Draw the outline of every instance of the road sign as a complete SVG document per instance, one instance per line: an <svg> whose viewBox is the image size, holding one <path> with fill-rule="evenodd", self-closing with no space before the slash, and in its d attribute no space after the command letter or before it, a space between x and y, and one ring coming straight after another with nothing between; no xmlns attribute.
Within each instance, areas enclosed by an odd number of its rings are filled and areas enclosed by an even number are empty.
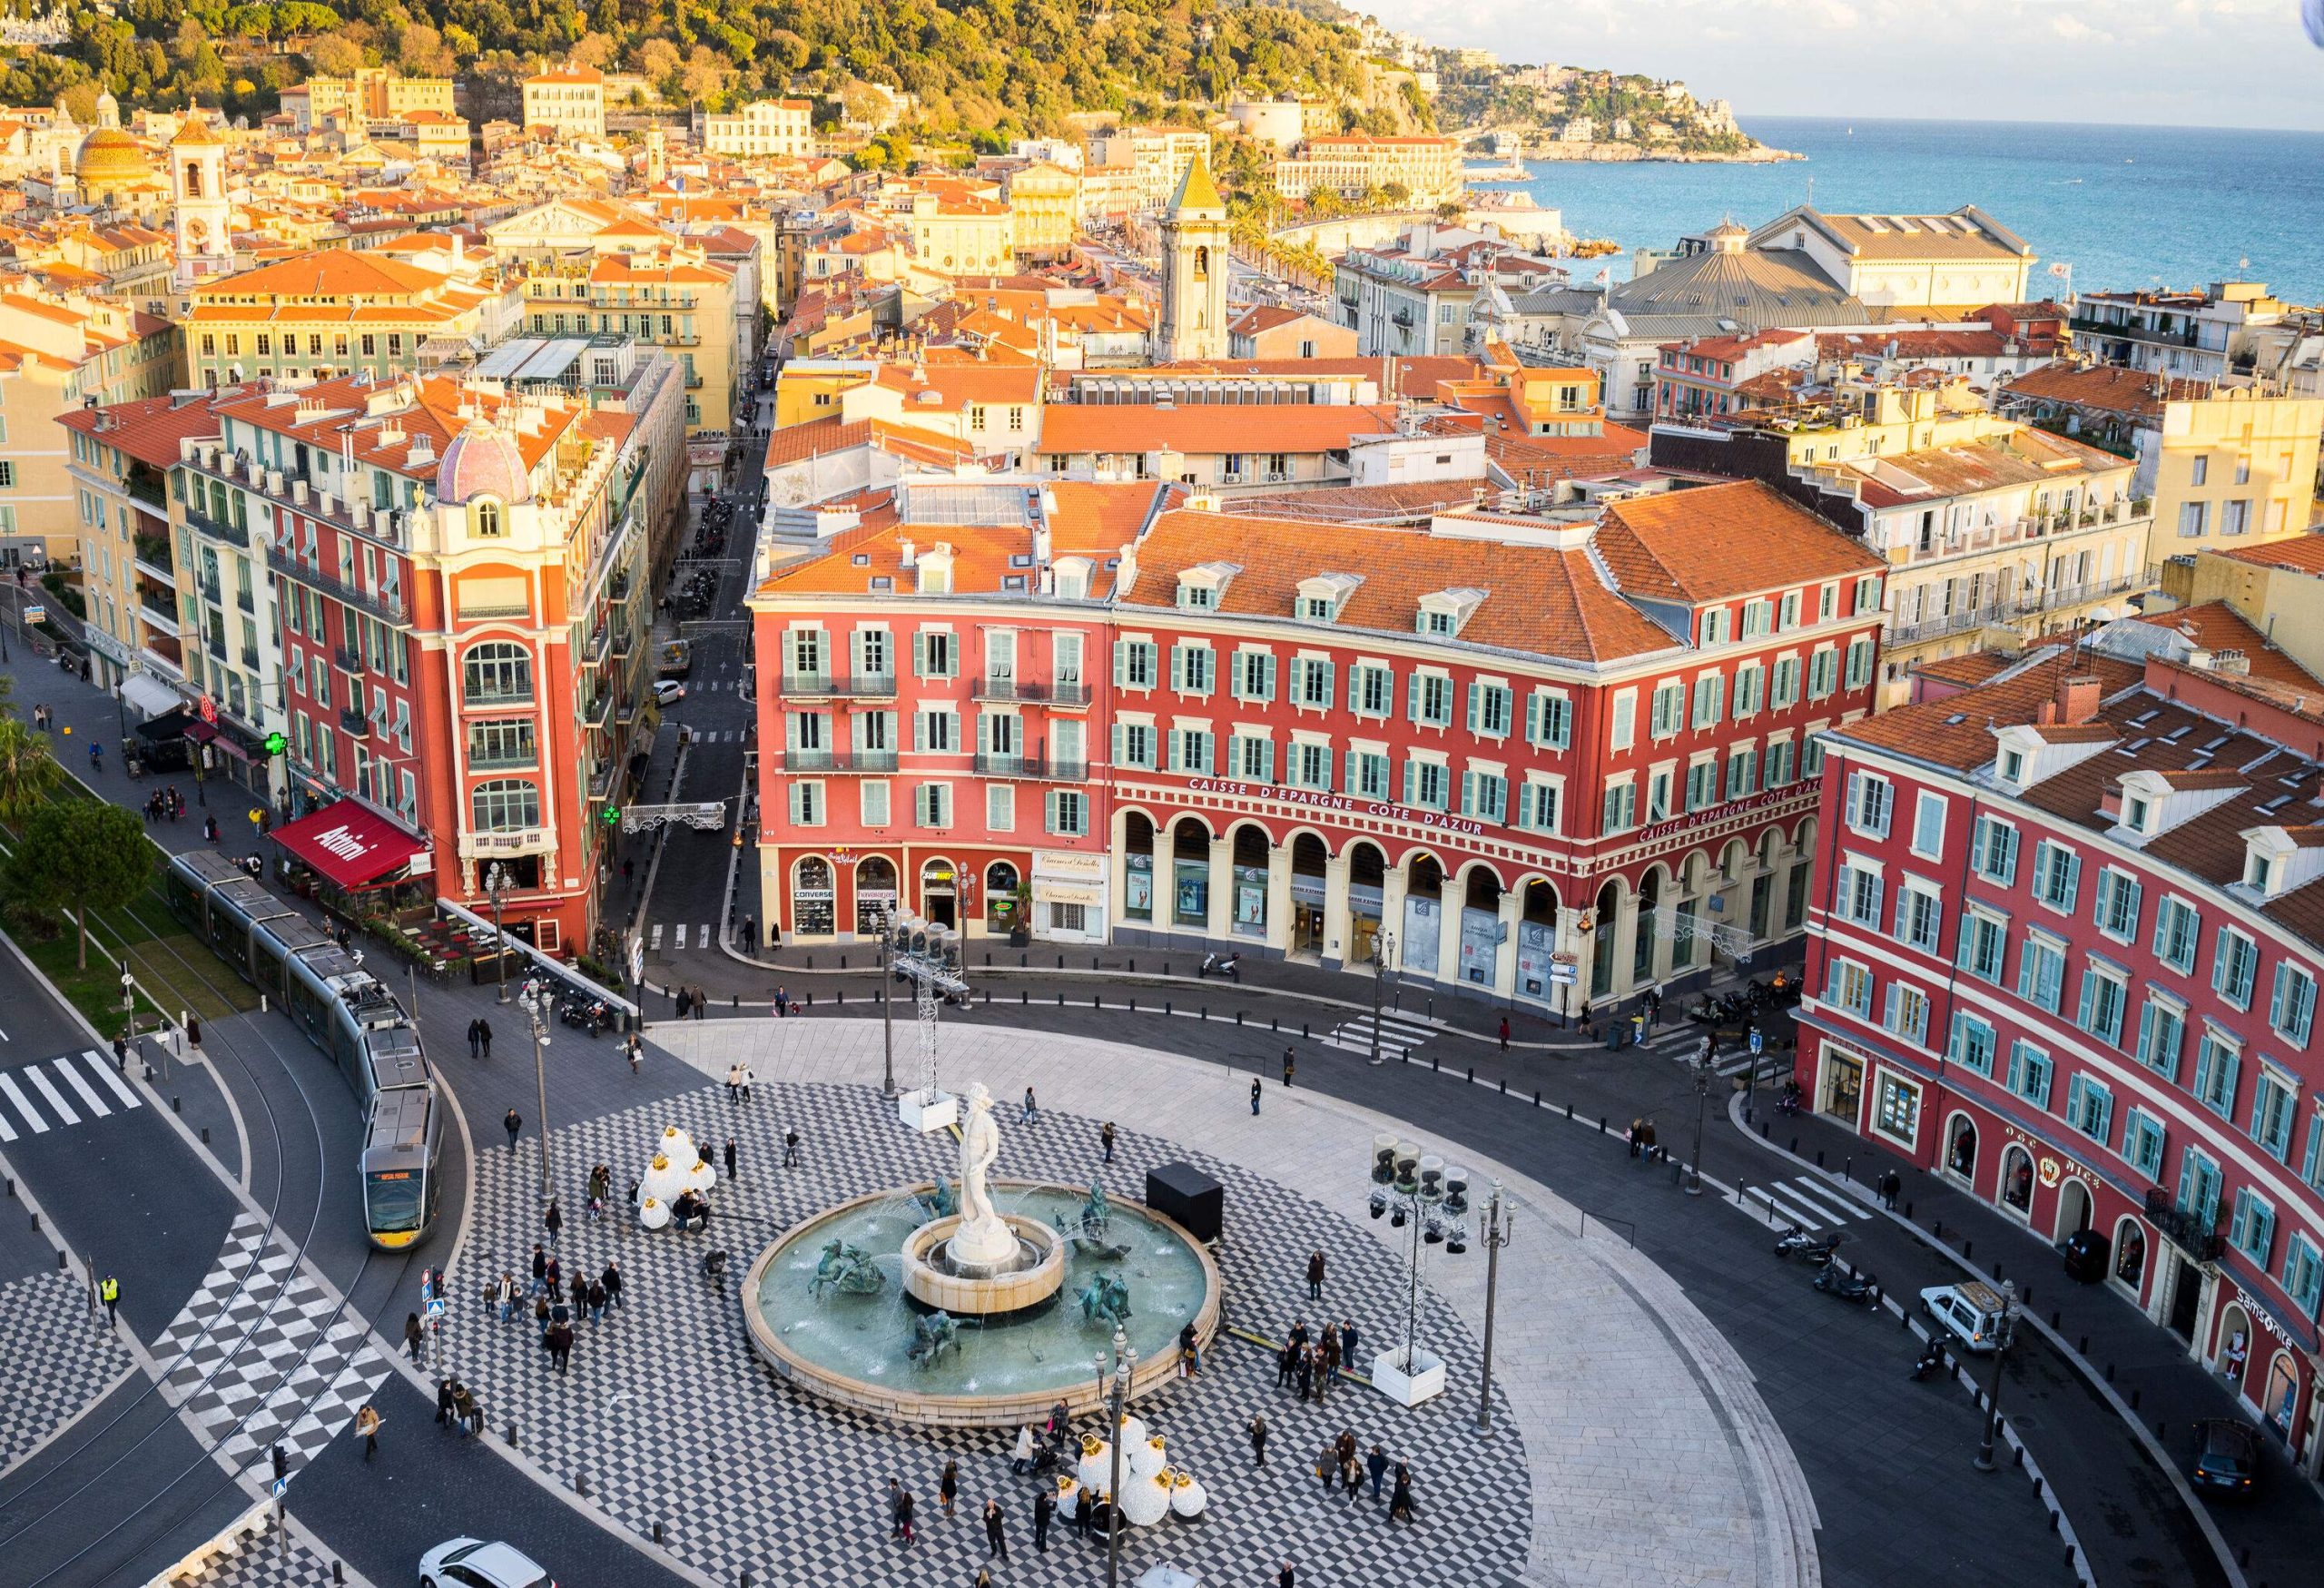
<svg viewBox="0 0 2324 1588"><path fill-rule="evenodd" d="M287 1491L287 1479L275 1479L271 1485L271 1491L273 1497L279 1500L284 1497Z"/></svg>
<svg viewBox="0 0 2324 1588"><path fill-rule="evenodd" d="M446 1311L447 1302L441 1297L432 1297L426 1302L427 1315L432 1320L440 1319Z"/></svg>
<svg viewBox="0 0 2324 1588"><path fill-rule="evenodd" d="M1756 1056L1764 1050L1764 1035L1755 1028L1749 1033L1749 1050Z"/></svg>
<svg viewBox="0 0 2324 1588"><path fill-rule="evenodd" d="M1551 969L1551 980L1553 984L1569 985L1576 983L1578 980L1578 968L1575 964L1552 962Z"/></svg>
<svg viewBox="0 0 2324 1588"><path fill-rule="evenodd" d="M45 620L46 616L44 605L39 604L27 604L24 610L24 623L28 626L40 623Z"/></svg>
<svg viewBox="0 0 2324 1588"><path fill-rule="evenodd" d="M633 934L629 943L627 958L629 981L634 984L642 983L643 977L644 948L642 940Z"/></svg>

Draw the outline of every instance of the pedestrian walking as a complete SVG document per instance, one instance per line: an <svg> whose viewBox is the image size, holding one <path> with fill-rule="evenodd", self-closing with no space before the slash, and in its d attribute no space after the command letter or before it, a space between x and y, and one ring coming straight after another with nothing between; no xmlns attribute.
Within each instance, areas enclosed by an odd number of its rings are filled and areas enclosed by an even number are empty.
<svg viewBox="0 0 2324 1588"><path fill-rule="evenodd" d="M469 1052L472 1060L481 1060L480 1019L472 1019L468 1027L466 1034Z"/></svg>
<svg viewBox="0 0 2324 1588"><path fill-rule="evenodd" d="M1511 1031L1509 1020L1505 1014L1500 1018L1498 1027L1499 1050L1507 1051L1510 1046Z"/></svg>
<svg viewBox="0 0 2324 1588"><path fill-rule="evenodd" d="M1078 1489L1075 1509L1074 1523L1076 1532L1085 1536L1090 1532L1095 1508L1089 1489L1087 1485L1079 1485Z"/></svg>
<svg viewBox="0 0 2324 1588"><path fill-rule="evenodd" d="M1295 1343L1287 1342L1277 1353L1277 1372L1276 1387L1281 1388L1288 1386L1295 1377L1300 1356L1299 1348Z"/></svg>
<svg viewBox="0 0 2324 1588"><path fill-rule="evenodd" d="M185 1038L189 1050L199 1050L202 1046L201 1023L198 1016L189 1014L184 1023ZM487 1038L487 1057L488 1053L488 1041Z"/></svg>
<svg viewBox="0 0 2324 1588"><path fill-rule="evenodd" d="M454 1390L454 1426L468 1437L480 1437L484 1428L484 1414L479 1401L471 1387L463 1382L457 1382Z"/></svg>
<svg viewBox="0 0 2324 1588"><path fill-rule="evenodd" d="M748 1063L744 1062L741 1068L741 1100L745 1106L750 1101L754 1082L754 1071Z"/></svg>
<svg viewBox="0 0 2324 1588"><path fill-rule="evenodd" d="M788 1168L802 1168L799 1134L795 1127L787 1128L784 1138L784 1149L783 1167Z"/></svg>
<svg viewBox="0 0 2324 1588"><path fill-rule="evenodd" d="M1295 1572L1293 1563L1285 1560L1278 1572L1277 1588L1296 1588Z"/></svg>
<svg viewBox="0 0 2324 1588"><path fill-rule="evenodd" d="M901 1491L898 1503L897 1512L899 1534L905 1545L909 1546L915 1539L914 1524L915 1503L909 1490Z"/></svg>
<svg viewBox="0 0 2324 1588"><path fill-rule="evenodd" d="M1029 1471L1034 1458L1035 1444L1030 1425L1021 1425L1012 1450L1011 1463L1012 1472L1015 1475L1022 1476Z"/></svg>
<svg viewBox="0 0 2324 1588"><path fill-rule="evenodd" d="M1381 1501L1383 1485L1389 1464L1382 1445L1375 1442L1366 1460L1372 1492L1372 1499L1375 1504Z"/></svg>
<svg viewBox="0 0 2324 1588"><path fill-rule="evenodd" d="M370 1404L366 1403L359 1411L354 1421L352 1432L365 1441L363 1459L367 1464L377 1450L379 1431L383 1425L383 1419Z"/></svg>
<svg viewBox="0 0 2324 1588"><path fill-rule="evenodd" d="M1344 1455L1339 1470L1344 1500L1352 1504L1359 1493L1362 1484L1363 1472L1360 1465L1353 1455Z"/></svg>
<svg viewBox="0 0 2324 1588"><path fill-rule="evenodd" d="M1104 1162L1110 1165L1113 1161L1117 1135L1116 1125L1108 1119L1101 1126L1100 1138Z"/></svg>
<svg viewBox="0 0 2324 1588"><path fill-rule="evenodd" d="M707 1002L706 992L698 985L694 991L694 1018L697 1021L704 1019Z"/></svg>
<svg viewBox="0 0 2324 1588"><path fill-rule="evenodd" d="M516 1148L522 1126L522 1118L513 1106L505 1114L503 1123L512 1150Z"/></svg>
<svg viewBox="0 0 2324 1588"><path fill-rule="evenodd" d="M1199 1342L1194 1322L1190 1319L1182 1327L1178 1335L1179 1356L1179 1376L1189 1379L1198 1374L1201 1366Z"/></svg>
<svg viewBox="0 0 2324 1588"><path fill-rule="evenodd" d="M1005 1514L998 1498L989 1498L984 1512L984 1523L988 1540L989 1558L1005 1561L1009 1558L1005 1533Z"/></svg>
<svg viewBox="0 0 2324 1588"><path fill-rule="evenodd" d="M940 1477L939 1493L940 1505L945 1515L949 1518L952 1514L959 1485L958 1461L948 1460Z"/></svg>
<svg viewBox="0 0 2324 1588"><path fill-rule="evenodd" d="M517 1287L512 1272L505 1269L488 1293L488 1304L497 1305L500 1322L504 1324L510 1320L517 1295Z"/></svg>
<svg viewBox="0 0 2324 1588"><path fill-rule="evenodd" d="M422 1360L424 1346L424 1336L419 1314L411 1311L408 1316L405 1330L405 1347L411 1359L417 1364Z"/></svg>
<svg viewBox="0 0 2324 1588"><path fill-rule="evenodd" d="M730 1137L725 1141L724 1150L724 1162L725 1176L730 1182L736 1180L737 1151L735 1140Z"/></svg>
<svg viewBox="0 0 2324 1588"><path fill-rule="evenodd" d="M1035 1090L1029 1084L1026 1089L1020 1118L1020 1123L1030 1124L1037 1120L1038 1110Z"/></svg>
<svg viewBox="0 0 2324 1588"><path fill-rule="evenodd" d="M1414 1521L1414 1508L1412 1492L1412 1475L1408 1464L1400 1461L1395 1464L1393 1484L1389 1507L1389 1520L1393 1522L1400 1516L1407 1522Z"/></svg>
<svg viewBox="0 0 2324 1588"><path fill-rule="evenodd" d="M623 1287L623 1277L615 1261L609 1258L600 1277L606 1293L608 1307L616 1307L620 1306Z"/></svg>
<svg viewBox="0 0 2324 1588"><path fill-rule="evenodd" d="M674 996L674 1003L676 1019L683 1021L687 1018L692 1003L691 991L681 985Z"/></svg>
<svg viewBox="0 0 2324 1588"><path fill-rule="evenodd" d="M537 1241L533 1249L530 1266L532 1279L529 1294L535 1296L542 1295L546 1291L548 1263L545 1247Z"/></svg>
<svg viewBox="0 0 2324 1588"><path fill-rule="evenodd" d="M1320 1301L1325 1275L1325 1257L1319 1249L1312 1253L1306 1267L1306 1279L1310 1298Z"/></svg>
<svg viewBox="0 0 2324 1588"><path fill-rule="evenodd" d="M1284 1051L1282 1062L1282 1085L1287 1089L1293 1086L1295 1067L1294 1051L1288 1045Z"/></svg>
<svg viewBox="0 0 2324 1588"><path fill-rule="evenodd" d="M786 988L779 986L774 996L775 1011L778 1018L787 1017L788 1012L789 999Z"/></svg>
<svg viewBox="0 0 2324 1588"><path fill-rule="evenodd" d="M563 1219L557 1198L552 1196L543 1216L543 1225L551 1246L557 1244L561 1233Z"/></svg>
<svg viewBox="0 0 2324 1588"><path fill-rule="evenodd" d="M1048 1534L1055 1508L1054 1486L1045 1482L1037 1492L1033 1508L1034 1545L1038 1553L1046 1553Z"/></svg>
<svg viewBox="0 0 2324 1588"><path fill-rule="evenodd" d="M739 1064L731 1065L725 1076L725 1086L731 1107L740 1107L741 1068Z"/></svg>
<svg viewBox="0 0 2324 1588"><path fill-rule="evenodd" d="M1263 1415L1254 1416L1247 1426L1247 1432L1254 1454L1254 1463L1256 1466L1264 1466L1265 1463L1265 1449L1269 1430Z"/></svg>
<svg viewBox="0 0 2324 1588"><path fill-rule="evenodd" d="M1344 1363L1352 1365L1359 1361L1359 1332L1356 1325L1351 1320L1346 1320L1341 1325L1340 1340L1342 1359Z"/></svg>
<svg viewBox="0 0 2324 1588"><path fill-rule="evenodd" d="M900 1539L902 1534L902 1521L903 1517L902 1502L903 1493L897 1479L891 1475L888 1482L886 1500L891 1517L891 1539Z"/></svg>
<svg viewBox="0 0 2324 1588"><path fill-rule="evenodd" d="M1325 1444L1315 1463L1315 1472L1324 1493L1328 1495L1337 1475L1339 1462L1336 1442Z"/></svg>
<svg viewBox="0 0 2324 1588"><path fill-rule="evenodd" d="M439 1427L451 1425L454 1415L454 1391L456 1381L453 1377L448 1376L438 1378L437 1387L437 1406L435 1421Z"/></svg>
<svg viewBox="0 0 2324 1588"><path fill-rule="evenodd" d="M117 1278L108 1273L99 1284L99 1296L107 1309L109 1327L117 1327L117 1319L120 1287Z"/></svg>
<svg viewBox="0 0 2324 1588"><path fill-rule="evenodd" d="M1296 1351L1295 1364L1298 1397L1304 1404L1311 1399L1314 1385L1315 1357L1309 1351Z"/></svg>
<svg viewBox="0 0 2324 1588"><path fill-rule="evenodd" d="M128 1050L127 1042L123 1037L117 1034L113 1040L113 1049L115 1056L117 1071L125 1074Z"/></svg>
<svg viewBox="0 0 2324 1588"><path fill-rule="evenodd" d="M628 1063L634 1077L639 1073L642 1056L642 1040L634 1032L625 1040L625 1050Z"/></svg>
<svg viewBox="0 0 2324 1588"><path fill-rule="evenodd" d="M1878 1183L1878 1191L1886 1208L1894 1211L1901 1190L1901 1178L1893 1169L1882 1174Z"/></svg>
<svg viewBox="0 0 2324 1588"><path fill-rule="evenodd" d="M592 1324L602 1324L609 1296L602 1278L588 1282L587 1301Z"/></svg>
<svg viewBox="0 0 2324 1588"><path fill-rule="evenodd" d="M745 914L743 924L743 938L745 947L754 950L758 945L755 919L754 915Z"/></svg>
<svg viewBox="0 0 2324 1588"><path fill-rule="evenodd" d="M493 1038L493 1032L488 1021L479 1017L478 1023L481 1043L481 1058L488 1062Z"/></svg>
<svg viewBox="0 0 2324 1588"><path fill-rule="evenodd" d="M1260 1116L1263 1093L1263 1082L1255 1077L1251 1084L1249 1098L1251 1112L1254 1118Z"/></svg>

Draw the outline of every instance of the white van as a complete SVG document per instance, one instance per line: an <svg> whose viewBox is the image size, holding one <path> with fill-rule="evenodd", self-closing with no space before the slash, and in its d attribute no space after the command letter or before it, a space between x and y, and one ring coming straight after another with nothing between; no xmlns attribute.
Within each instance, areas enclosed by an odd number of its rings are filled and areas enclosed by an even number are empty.
<svg viewBox="0 0 2324 1588"><path fill-rule="evenodd" d="M1943 1327L1956 1337L1965 1350L1977 1354L1991 1353L1999 1347L2004 1327L2005 1306L2003 1298L1993 1287L1975 1280L1923 1289L1918 1293L1925 1309Z"/></svg>

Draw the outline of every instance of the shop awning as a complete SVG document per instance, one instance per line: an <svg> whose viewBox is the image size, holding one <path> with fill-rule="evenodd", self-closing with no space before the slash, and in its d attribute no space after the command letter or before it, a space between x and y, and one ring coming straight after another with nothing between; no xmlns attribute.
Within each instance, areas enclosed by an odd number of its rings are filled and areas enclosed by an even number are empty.
<svg viewBox="0 0 2324 1588"><path fill-rule="evenodd" d="M365 887L402 870L427 850L424 843L373 812L351 801L342 801L274 830L271 837L294 857L341 888L352 890Z"/></svg>
<svg viewBox="0 0 2324 1588"><path fill-rule="evenodd" d="M137 736L152 744L162 744L187 736L196 719L182 706L138 724L133 731Z"/></svg>
<svg viewBox="0 0 2324 1588"><path fill-rule="evenodd" d="M121 686L122 697L130 705L150 717L168 714L179 709L183 704L178 692L158 678L141 673L133 673L125 677Z"/></svg>

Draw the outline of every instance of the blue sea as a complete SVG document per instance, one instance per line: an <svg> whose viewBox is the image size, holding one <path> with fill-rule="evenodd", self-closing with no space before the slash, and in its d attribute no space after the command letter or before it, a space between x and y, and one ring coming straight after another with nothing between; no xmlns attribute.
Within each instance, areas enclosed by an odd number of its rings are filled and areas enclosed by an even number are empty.
<svg viewBox="0 0 2324 1588"><path fill-rule="evenodd" d="M1715 164L1535 164L1529 188L1541 205L1560 208L1576 237L1613 239L1626 248L1666 248L1728 215L1753 226L1809 200L1835 212L1942 212L1974 202L2027 239L2040 258L2033 296L2062 291L2069 283L2046 272L2053 261L2070 263L2073 290L2199 286L2220 279L2260 279L2290 302L2324 303L2324 133L2071 124L1768 117L1743 117L1746 130L1767 144L1807 154L1807 160L1761 166ZM1627 274L1625 262L1610 259L1615 280Z"/></svg>

